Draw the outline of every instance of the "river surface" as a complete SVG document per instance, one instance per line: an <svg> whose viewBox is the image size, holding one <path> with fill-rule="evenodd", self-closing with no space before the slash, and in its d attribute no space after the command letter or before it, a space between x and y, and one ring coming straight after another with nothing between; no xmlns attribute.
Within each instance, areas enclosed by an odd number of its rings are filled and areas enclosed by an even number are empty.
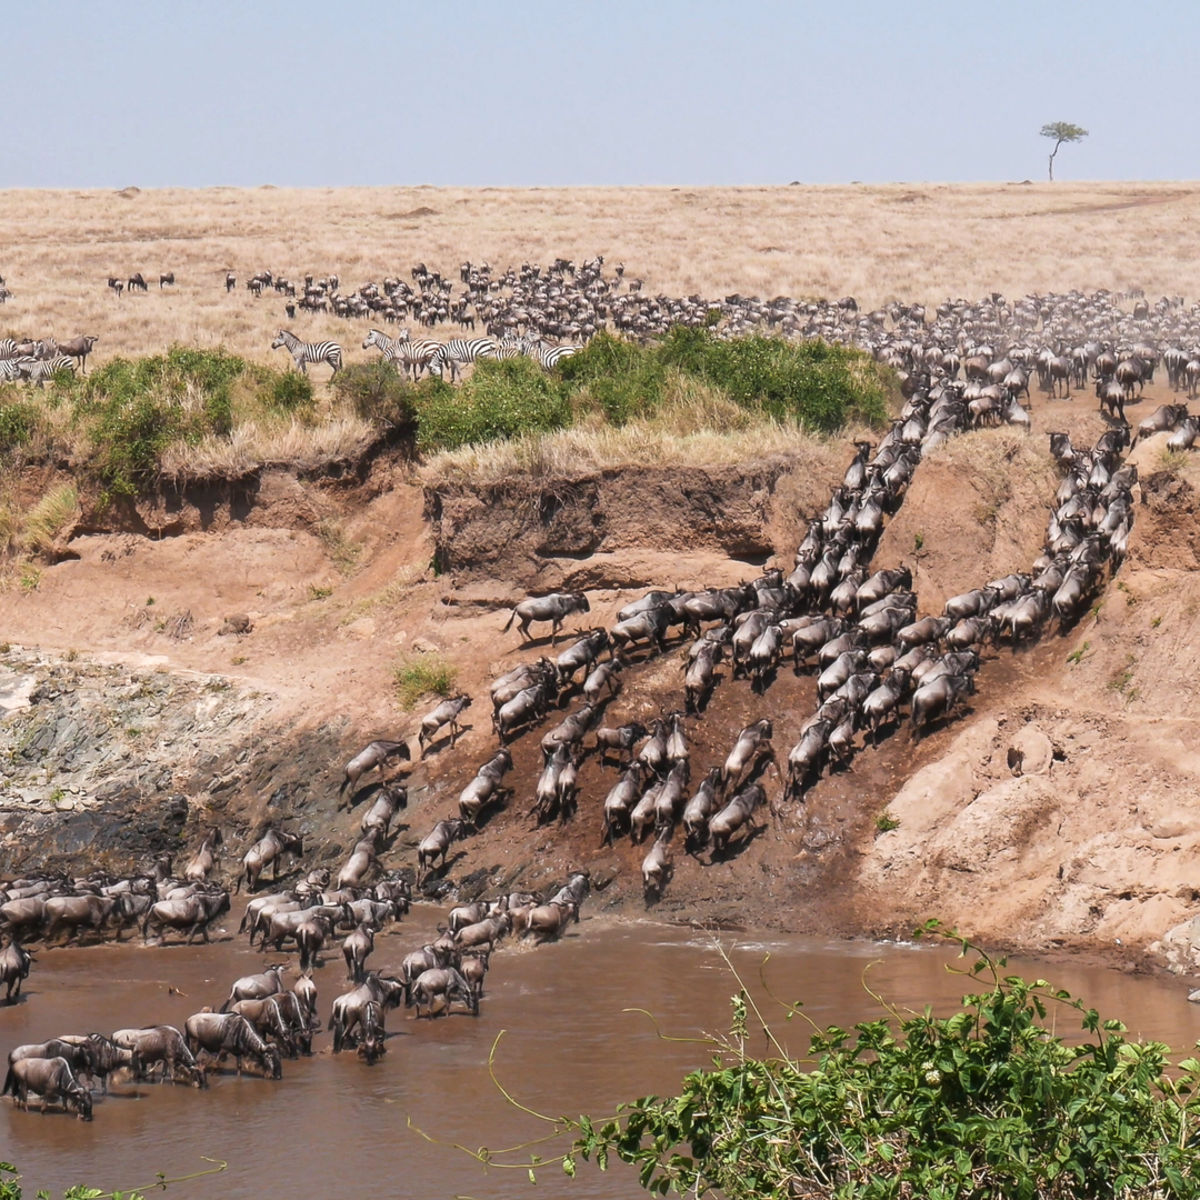
<svg viewBox="0 0 1200 1200"><path fill-rule="evenodd" d="M39 1186L55 1195L76 1182L109 1189L145 1188L162 1172L170 1179L205 1169L205 1156L229 1162L226 1172L171 1186L170 1195L188 1198L335 1195L350 1197L604 1198L641 1195L634 1173L619 1163L605 1175L584 1163L571 1184L556 1165L543 1168L535 1188L523 1170L487 1169L451 1144L497 1149L535 1139L549 1130L505 1100L488 1075L488 1056L503 1030L495 1056L496 1078L521 1104L545 1114L609 1113L619 1101L675 1089L684 1073L709 1063L710 1049L694 1041L662 1040L641 1008L655 1015L666 1035L684 1039L726 1029L735 982L709 934L639 922L586 918L557 946L504 948L494 955L480 1014L417 1020L402 1008L388 1014L388 1053L372 1068L349 1053L332 1056L328 1034L317 1035L312 1059L284 1060L282 1082L222 1073L205 1092L182 1086L116 1084L108 1098L96 1097L94 1122L16 1111L7 1098L0 1105L0 1158L18 1164L30 1197ZM191 948L130 945L40 951L20 1005L0 1009L0 1050L62 1034L183 1021L205 1005L219 1006L233 979L271 962L236 939ZM939 947L830 942L780 935L761 938L724 934L721 942L769 1012L771 995L801 1002L813 1022L844 1025L884 1015L862 982L896 1006L949 1011L969 987L944 968L955 957ZM1012 971L1046 978L1129 1025L1132 1034L1161 1039L1180 1052L1200 1038L1200 1008L1186 1003L1184 985L1172 980L1135 978L1114 971L1012 961ZM429 935L441 913L422 907L378 938L370 968L393 969ZM317 975L323 1017L346 984L340 956L328 955ZM776 1027L797 1053L806 1050L809 1037L801 1021L785 1025L778 1007ZM1077 1030L1078 1019L1065 1012L1060 1031Z"/></svg>

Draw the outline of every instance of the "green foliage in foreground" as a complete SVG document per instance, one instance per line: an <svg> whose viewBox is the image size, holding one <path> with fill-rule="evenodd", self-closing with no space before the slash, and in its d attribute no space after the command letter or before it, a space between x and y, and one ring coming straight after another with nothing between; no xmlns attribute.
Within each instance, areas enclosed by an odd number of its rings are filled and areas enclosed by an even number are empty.
<svg viewBox="0 0 1200 1200"><path fill-rule="evenodd" d="M99 481L107 498L136 495L155 479L166 448L179 443L195 443L207 436L227 437L239 420L265 413L307 417L313 406L312 383L303 376L253 364L226 351L173 346L164 354L134 359L116 358L95 369L86 379L61 372L45 392L44 405L50 411L65 409L81 450L81 470ZM42 410L29 401L8 403L0 400L0 453L26 445L47 423Z"/></svg>
<svg viewBox="0 0 1200 1200"><path fill-rule="evenodd" d="M964 997L962 1010L944 1019L925 1014L863 1022L850 1031L831 1026L812 1037L810 1067L788 1057L753 1059L743 1049L751 1026L762 1019L743 991L734 997L733 1032L708 1070L687 1075L678 1097L639 1099L602 1126L583 1118L564 1169L573 1174L576 1157L596 1160L603 1168L612 1157L637 1165L642 1186L653 1193L718 1191L731 1199L814 1195L881 1200L912 1196L928 1200L1034 1200L1041 1197L1200 1197L1200 1104L1194 1094L1200 1062L1190 1058L1172 1068L1165 1044L1126 1041L1123 1027L1049 984L1000 974L1003 965L978 952L970 975L983 978L987 987ZM1075 1045L1054 1033L1044 1020L1050 1007L1078 1014L1084 1039Z"/></svg>
<svg viewBox="0 0 1200 1200"><path fill-rule="evenodd" d="M99 1189L78 1185L70 1188L64 1193L64 1200L145 1200L139 1193L106 1193ZM22 1189L18 1180L16 1168L8 1163L0 1161L0 1200L22 1200ZM43 1189L36 1193L38 1200L49 1200L49 1193Z"/></svg>
<svg viewBox="0 0 1200 1200"><path fill-rule="evenodd" d="M573 1139L567 1154L504 1163L530 1172L555 1161L573 1178L582 1159L605 1168L616 1159L637 1167L641 1186L652 1194L713 1192L732 1200L760 1200L764 1197L829 1197L845 1200L1192 1200L1200 1196L1200 1061L1191 1057L1173 1065L1165 1044L1126 1040L1124 1027L1046 982L1001 974L1005 966L932 921L921 931L949 938L976 961L958 973L980 984L948 1018L897 1012L847 1029L814 1027L809 1057L800 1061L786 1052L743 986L734 996L731 1034L715 1040L712 1068L688 1074L675 1097L647 1096L618 1108L612 1119L560 1118L543 1144L558 1135ZM761 1059L747 1052L747 1042L765 1035L772 1054ZM1082 1034L1059 1036L1069 1017L1077 1018ZM486 1164L498 1164L499 1156L483 1148L474 1155ZM788 1019L804 1014L794 1005Z"/></svg>

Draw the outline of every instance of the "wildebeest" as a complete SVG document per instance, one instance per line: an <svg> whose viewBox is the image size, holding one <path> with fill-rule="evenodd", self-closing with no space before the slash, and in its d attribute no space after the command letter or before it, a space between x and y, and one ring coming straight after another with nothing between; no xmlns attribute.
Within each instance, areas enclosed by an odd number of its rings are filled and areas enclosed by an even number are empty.
<svg viewBox="0 0 1200 1200"><path fill-rule="evenodd" d="M411 753L406 742L379 739L372 742L345 764L343 781L339 790L339 798L348 787L356 788L361 778L371 770L378 767L381 773L388 762L397 758L411 762Z"/></svg>
<svg viewBox="0 0 1200 1200"><path fill-rule="evenodd" d="M615 624L610 631L610 637L614 654L620 654L630 649L639 642L656 645L660 651L664 649L666 632L672 623L673 615L670 608L665 605L659 607L647 609Z"/></svg>
<svg viewBox="0 0 1200 1200"><path fill-rule="evenodd" d="M113 917L117 902L115 897L89 894L76 896L51 896L44 903L44 940L49 943L57 933L66 930L65 942L70 942L73 937L80 938L85 930L100 931Z"/></svg>
<svg viewBox="0 0 1200 1200"><path fill-rule="evenodd" d="M219 850L223 843L223 836L219 826L212 826L206 834L200 847L188 862L184 872L184 878L190 882L199 883L206 881L214 866Z"/></svg>
<svg viewBox="0 0 1200 1200"><path fill-rule="evenodd" d="M187 1080L200 1089L207 1085L205 1068L196 1061L183 1035L175 1026L159 1025L150 1027L116 1030L110 1038L118 1046L133 1051L137 1057L136 1077L143 1077L149 1068L159 1064L165 1078L175 1083L177 1067L182 1067Z"/></svg>
<svg viewBox="0 0 1200 1200"><path fill-rule="evenodd" d="M242 869L235 882L235 892L239 891L244 879L249 892L255 890L261 875L268 865L273 868L273 880L277 880L280 861L285 853L291 853L296 860L303 854L303 835L270 828L244 855Z"/></svg>
<svg viewBox="0 0 1200 1200"><path fill-rule="evenodd" d="M440 967L424 971L412 982L405 999L406 1007L415 1007L419 1019L422 1005L427 1006L427 1016L443 1016L449 1013L451 1004L456 1000L464 1004L472 1015L478 1015L479 1007L478 1000L474 991L460 972L453 967ZM434 1005L436 1000L441 1002L435 1012Z"/></svg>
<svg viewBox="0 0 1200 1200"><path fill-rule="evenodd" d="M685 832L685 849L693 853L704 845L708 839L708 822L720 806L719 795L720 789L721 767L713 767L685 805L682 820Z"/></svg>
<svg viewBox="0 0 1200 1200"><path fill-rule="evenodd" d="M589 673L583 685L582 692L585 702L593 706L598 706L603 697L604 688L608 689L610 698L616 696L621 688L621 677L622 665L620 661L612 660L595 666Z"/></svg>
<svg viewBox="0 0 1200 1200"><path fill-rule="evenodd" d="M74 1107L80 1120L90 1121L92 1117L92 1101L90 1092L79 1083L66 1060L62 1057L21 1059L10 1064L0 1095L11 1094L17 1107L26 1108L30 1091L41 1097L41 1110L44 1114L49 1104L61 1104L65 1112Z"/></svg>
<svg viewBox="0 0 1200 1200"><path fill-rule="evenodd" d="M188 1047L195 1055L199 1050L213 1055L218 1063L229 1053L235 1057L237 1075L242 1075L244 1059L251 1058L259 1063L265 1075L278 1081L282 1076L281 1056L278 1047L267 1044L257 1033L246 1018L236 1013L201 1012L189 1016L185 1023L185 1033Z"/></svg>
<svg viewBox="0 0 1200 1200"><path fill-rule="evenodd" d="M507 632L515 620L519 621L518 631L523 641L530 640L529 625L534 621L552 621L552 638L556 638L558 632L567 616L573 613L591 611L586 594L579 592L569 593L553 593L544 597L526 599L515 606L502 632Z"/></svg>
<svg viewBox="0 0 1200 1200"><path fill-rule="evenodd" d="M500 708L514 698L522 691L534 685L555 682L557 674L554 664L544 657L533 663L522 664L496 679L490 687L490 695L493 703L494 719Z"/></svg>
<svg viewBox="0 0 1200 1200"><path fill-rule="evenodd" d="M502 741L515 729L544 713L552 698L554 685L552 679L542 679L519 691L511 700L499 707L493 714L493 726Z"/></svg>
<svg viewBox="0 0 1200 1200"><path fill-rule="evenodd" d="M407 807L408 793L407 788L402 785L393 783L384 785L376 795L360 822L360 831L365 835L377 832L383 839L389 835L391 823L399 810Z"/></svg>
<svg viewBox="0 0 1200 1200"><path fill-rule="evenodd" d="M609 792L603 806L604 827L602 840L604 844L611 844L613 834L624 828L628 822L629 815L640 793L642 779L641 768L638 764L633 764L622 775L620 779Z"/></svg>
<svg viewBox="0 0 1200 1200"><path fill-rule="evenodd" d="M744 776L751 772L760 759L764 758L774 763L774 755L771 743L773 729L771 719L764 718L745 727L739 735L722 768L722 780L725 787L736 788Z"/></svg>
<svg viewBox="0 0 1200 1200"><path fill-rule="evenodd" d="M423 875L431 869L439 857L444 867L448 850L454 841L463 837L467 829L466 821L456 818L440 820L418 846L417 853L419 874Z"/></svg>
<svg viewBox="0 0 1200 1200"><path fill-rule="evenodd" d="M328 1028L333 1034L333 1051L338 1054L351 1037L355 1028L360 1025L365 1007L368 1003L373 1001L382 1005L384 1009L397 1007L407 996L408 989L403 981L369 972L361 984L336 998L333 1003Z"/></svg>
<svg viewBox="0 0 1200 1200"><path fill-rule="evenodd" d="M144 292L148 290L148 286L141 272L135 272L128 280L128 290L132 293L135 289Z"/></svg>
<svg viewBox="0 0 1200 1200"><path fill-rule="evenodd" d="M73 358L79 359L81 374L85 374L86 359L91 352L96 342L100 340L97 336L89 335L82 335L57 344L58 353Z"/></svg>
<svg viewBox="0 0 1200 1200"><path fill-rule="evenodd" d="M545 904L534 906L526 916L525 936L533 937L536 944L541 944L558 938L573 918L578 919L578 903L573 900L561 900L553 898Z"/></svg>
<svg viewBox="0 0 1200 1200"><path fill-rule="evenodd" d="M755 783L737 792L729 802L710 819L708 829L713 848L713 856L725 853L732 835L744 826L751 823L755 809L766 800L765 791L760 784Z"/></svg>
<svg viewBox="0 0 1200 1200"><path fill-rule="evenodd" d="M632 755L633 746L648 733L646 727L639 722L632 722L621 726L615 727L603 726L596 730L596 748L599 752L600 762L604 763L610 754L615 753L619 760L625 755Z"/></svg>
<svg viewBox="0 0 1200 1200"><path fill-rule="evenodd" d="M218 1011L223 1013L228 1011L236 1001L244 999L261 999L284 991L282 977L287 965L278 965L267 968L264 972L239 978L232 985L230 994Z"/></svg>
<svg viewBox="0 0 1200 1200"><path fill-rule="evenodd" d="M449 723L450 728L450 745L453 746L459 732L458 719L460 715L472 702L471 697L464 693L457 696L443 700L439 705L422 719L418 735L419 746L423 758L427 743L431 744L441 728Z"/></svg>
<svg viewBox="0 0 1200 1200"><path fill-rule="evenodd" d="M147 942L152 927L156 927L161 937L166 927L189 931L185 945L191 945L195 936L200 933L207 944L209 940L209 928L215 919L230 910L230 896L227 891L221 890L216 892L199 892L189 896L160 901L152 905L146 915L142 927L143 940Z"/></svg>
<svg viewBox="0 0 1200 1200"><path fill-rule="evenodd" d="M591 668L598 659L599 655L611 645L608 633L602 629L596 629L582 635L578 640L556 657L555 664L559 686L564 687L569 684L580 667Z"/></svg>
<svg viewBox="0 0 1200 1200"><path fill-rule="evenodd" d="M670 830L658 834L652 847L643 860L642 867L643 891L647 905L653 900L660 898L670 877L672 866L672 856L669 844Z"/></svg>
<svg viewBox="0 0 1200 1200"><path fill-rule="evenodd" d="M973 683L970 675L945 675L917 689L912 698L911 721L914 739L919 740L926 725L947 714L973 691Z"/></svg>
<svg viewBox="0 0 1200 1200"><path fill-rule="evenodd" d="M577 747L581 745L584 738L596 716L595 707L585 703L575 712L569 715L557 726L546 733L540 743L544 758L548 758L559 746Z"/></svg>
<svg viewBox="0 0 1200 1200"><path fill-rule="evenodd" d="M169 271L160 273L159 282L160 290L166 285L174 286L176 281L174 271Z"/></svg>
<svg viewBox="0 0 1200 1200"><path fill-rule="evenodd" d="M29 974L33 956L21 946L15 938L10 937L0 953L0 983L6 987L5 1004L14 1004L19 1000L22 982Z"/></svg>
<svg viewBox="0 0 1200 1200"><path fill-rule="evenodd" d="M459 797L460 818L472 828L477 824L479 813L485 804L502 799L508 790L501 787L501 781L513 765L511 753L503 747L494 756L479 768L474 779L464 788Z"/></svg>

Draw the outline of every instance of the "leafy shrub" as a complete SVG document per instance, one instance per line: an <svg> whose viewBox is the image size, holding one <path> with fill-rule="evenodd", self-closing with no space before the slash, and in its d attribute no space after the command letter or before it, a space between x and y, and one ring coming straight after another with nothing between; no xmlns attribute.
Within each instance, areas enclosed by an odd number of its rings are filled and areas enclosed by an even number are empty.
<svg viewBox="0 0 1200 1200"><path fill-rule="evenodd" d="M573 1176L577 1156L605 1166L611 1157L636 1165L643 1188L656 1194L718 1192L732 1200L777 1196L827 1196L847 1200L895 1200L907 1196L952 1200L1107 1198L1192 1200L1199 1195L1200 1105L1195 1093L1200 1062L1191 1057L1173 1067L1162 1043L1126 1041L1125 1027L1045 982L1000 974L1005 960L994 962L978 950L968 976L984 976L985 988L964 997L961 1010L947 1018L891 1012L888 1018L856 1024L853 1033L832 1025L812 1037L809 1067L784 1053L744 989L734 995L732 1035L720 1042L713 1069L690 1073L676 1097L647 1096L619 1109L617 1118L599 1126L587 1118L559 1124L577 1135L562 1168ZM1045 1021L1049 1008L1078 1014L1086 1041L1073 1045ZM764 1031L780 1057L757 1059L744 1050L753 1025Z"/></svg>
<svg viewBox="0 0 1200 1200"><path fill-rule="evenodd" d="M232 386L248 370L245 360L220 350L205 350L174 346L166 354L136 359L115 358L96 370L89 377L57 385L56 392L65 393L74 405L75 420L87 431L92 447L92 465L104 485L106 496L133 496L153 478L166 447L179 440L194 442L206 435L228 436L233 426Z"/></svg>
<svg viewBox="0 0 1200 1200"><path fill-rule="evenodd" d="M8 403L0 403L0 454L4 454L28 445L33 439L41 424L41 414L36 406L23 400L18 400Z"/></svg>
<svg viewBox="0 0 1200 1200"><path fill-rule="evenodd" d="M312 383L307 376L293 372L274 373L268 392L270 405L274 408L286 412L296 412L310 410L314 401L314 392Z"/></svg>
<svg viewBox="0 0 1200 1200"><path fill-rule="evenodd" d="M516 436L528 432L548 432L571 424L572 408L560 384L529 358L478 362L470 379L456 389L447 384L417 390L416 400L419 447L423 450L442 450Z"/></svg>
<svg viewBox="0 0 1200 1200"><path fill-rule="evenodd" d="M333 391L341 402L348 404L360 418L402 429L411 429L415 423L416 395L442 381L429 379L416 386L404 380L393 366L381 359L373 363L352 365L339 372L333 381Z"/></svg>
<svg viewBox="0 0 1200 1200"><path fill-rule="evenodd" d="M634 419L652 415L661 403L666 380L666 372L657 350L621 340L607 333L599 333L581 352L566 359L559 365L564 382L575 385L573 393L577 409L586 409L589 405L602 413L608 422L619 427Z"/></svg>

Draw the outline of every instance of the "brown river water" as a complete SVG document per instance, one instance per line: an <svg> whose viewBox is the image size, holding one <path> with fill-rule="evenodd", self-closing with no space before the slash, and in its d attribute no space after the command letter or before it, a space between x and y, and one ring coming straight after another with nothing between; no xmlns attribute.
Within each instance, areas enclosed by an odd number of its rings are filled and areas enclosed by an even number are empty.
<svg viewBox="0 0 1200 1200"><path fill-rule="evenodd" d="M332 1056L328 1034L317 1035L312 1059L284 1060L282 1082L222 1073L205 1092L182 1086L115 1084L109 1098L96 1097L94 1122L16 1111L7 1098L0 1105L0 1158L19 1165L27 1192L46 1186L54 1196L73 1183L126 1190L205 1169L205 1157L228 1161L226 1172L171 1186L170 1195L186 1198L328 1195L418 1197L629 1197L641 1194L633 1172L619 1163L604 1174L582 1163L576 1181L567 1182L556 1165L543 1168L534 1187L523 1170L487 1169L451 1144L498 1149L537 1138L549 1130L505 1101L488 1074L488 1057L501 1030L495 1076L521 1104L549 1115L610 1112L615 1104L651 1092L668 1093L688 1070L708 1065L710 1050L697 1042L661 1040L642 1009L654 1014L666 1035L684 1038L726 1029L735 982L707 933L640 922L584 918L560 944L502 949L494 955L480 1014L417 1020L401 1009L388 1013L388 1053L372 1068L350 1053ZM260 970L269 961L238 938L192 948L128 945L40 951L20 1005L0 1009L0 1049L68 1033L183 1021L206 1004L220 1005L234 977ZM722 934L722 944L770 1012L760 976L779 999L800 1000L815 1023L847 1025L884 1015L862 982L896 1006L950 1011L969 986L944 968L955 958L942 947L830 942L796 937ZM1115 971L1012 960L1011 969L1051 981L1128 1024L1132 1034L1160 1039L1181 1051L1200 1038L1200 1011L1177 980L1136 978ZM397 969L404 954L422 943L443 913L423 906L376 940L372 969ZM347 983L336 946L316 974L323 1016ZM794 1052L807 1049L808 1034L800 1021L785 1025L775 1025ZM1077 1018L1066 1012L1060 1030L1077 1029Z"/></svg>

